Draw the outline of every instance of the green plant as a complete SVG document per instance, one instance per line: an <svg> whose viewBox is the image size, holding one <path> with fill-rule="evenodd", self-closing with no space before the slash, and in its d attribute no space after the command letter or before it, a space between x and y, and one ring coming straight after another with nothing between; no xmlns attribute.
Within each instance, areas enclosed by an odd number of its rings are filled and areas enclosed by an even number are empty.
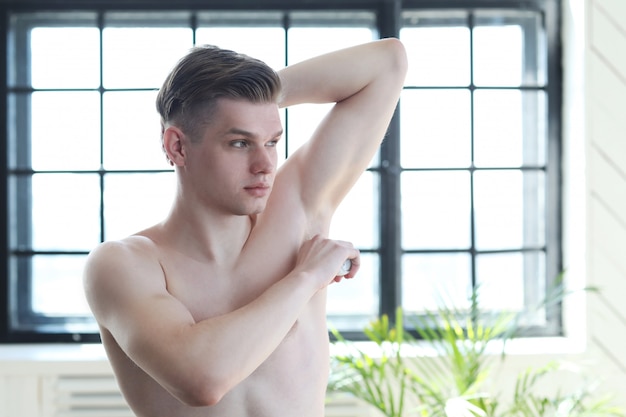
<svg viewBox="0 0 626 417"><path fill-rule="evenodd" d="M594 398L593 384L587 384L573 392L550 394L538 394L537 386L548 377L562 368L555 362L519 373L513 393L490 393L488 385L494 367L505 359L504 348L501 355L493 355L487 350L496 339L504 345L508 340L519 336L521 313L490 313L480 309L479 294L475 289L470 298L469 308L464 310L445 306L412 320L411 327L419 336L419 341L404 329L406 319L401 308L397 308L395 324L391 324L388 317L384 315L370 323L363 331L371 343L370 349L346 340L338 331L334 330L336 353L332 355L333 369L329 383L329 391L350 393L381 411L387 417L421 416L426 417L577 417L626 416L622 410L611 405L608 398ZM561 299L567 294L560 283L546 298L541 307Z"/></svg>
<svg viewBox="0 0 626 417"><path fill-rule="evenodd" d="M376 356L370 354L345 340L338 331L333 330L334 335L347 351L333 357L335 365L329 385L330 390L350 393L364 400L384 413L388 417L402 417L405 405L404 401L411 375L406 368L401 351L405 341L405 334L402 321L402 311L398 310L397 320L393 327L389 326L388 316L384 315L363 330L369 339L377 345Z"/></svg>

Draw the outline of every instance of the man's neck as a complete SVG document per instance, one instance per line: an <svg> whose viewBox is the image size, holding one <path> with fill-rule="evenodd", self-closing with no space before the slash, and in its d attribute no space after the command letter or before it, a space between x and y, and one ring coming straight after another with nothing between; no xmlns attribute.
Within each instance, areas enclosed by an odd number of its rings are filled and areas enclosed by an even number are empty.
<svg viewBox="0 0 626 417"><path fill-rule="evenodd" d="M255 221L255 216L223 215L218 216L204 211L190 209L188 206L175 205L169 215L162 224L162 228L165 238L180 251L195 258L225 264L235 261L246 243Z"/></svg>

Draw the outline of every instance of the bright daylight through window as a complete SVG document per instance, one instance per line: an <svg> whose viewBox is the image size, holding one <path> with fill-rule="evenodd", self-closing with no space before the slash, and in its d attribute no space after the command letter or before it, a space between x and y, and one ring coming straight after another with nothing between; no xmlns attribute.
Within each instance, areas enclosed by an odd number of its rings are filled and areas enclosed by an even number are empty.
<svg viewBox="0 0 626 417"><path fill-rule="evenodd" d="M98 341L97 328L82 294L81 275L87 253L101 241L122 238L160 221L168 212L175 186L173 173L161 150L158 117L154 104L157 90L171 67L193 44L214 44L258 57L277 69L317 54L385 36L399 36L407 48L410 69L398 109L381 150L337 212L331 230L332 237L352 241L362 252L362 267L357 280L329 289L328 322L346 334L356 336L369 320L400 305L411 315L436 307L442 296L463 307L472 288L480 286L485 308L520 310L541 299L560 267L559 205L558 107L551 105L560 88L550 73L548 27L554 24L541 8L462 9L448 8L422 10L417 8L403 10L390 29L381 27L381 17L367 9L334 11L307 10L279 11L13 11L8 29L7 82L7 245L5 294L8 310L1 338L6 341ZM304 105L281 112L286 135L279 148L283 161L303 143L329 107L324 105ZM558 334L560 327L558 307L527 319L536 334Z"/></svg>

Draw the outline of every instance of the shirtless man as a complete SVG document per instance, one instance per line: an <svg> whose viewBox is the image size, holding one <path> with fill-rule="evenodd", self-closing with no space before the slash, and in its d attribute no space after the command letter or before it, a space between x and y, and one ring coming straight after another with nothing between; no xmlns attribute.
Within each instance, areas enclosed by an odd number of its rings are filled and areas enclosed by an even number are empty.
<svg viewBox="0 0 626 417"><path fill-rule="evenodd" d="M276 73L258 61L212 47L198 47L181 60L164 83L156 103L162 118L162 146L177 175L177 191L170 214L160 223L120 241L104 242L89 255L84 278L87 298L100 327L102 340L125 398L138 417L322 417L329 369L329 343L325 316L326 287L341 280L336 274L346 259L353 261L346 278L353 278L359 268L359 252L351 244L326 238L334 211L368 165L381 142L397 102L407 70L403 45L396 39L385 39L331 53L286 68ZM337 103L308 141L277 169L277 145L282 133L279 108L304 103Z"/></svg>

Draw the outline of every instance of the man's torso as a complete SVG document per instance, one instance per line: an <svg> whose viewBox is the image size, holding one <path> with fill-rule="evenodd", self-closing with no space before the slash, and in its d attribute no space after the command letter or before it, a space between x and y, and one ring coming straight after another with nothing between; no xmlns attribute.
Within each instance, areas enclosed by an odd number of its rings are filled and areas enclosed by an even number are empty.
<svg viewBox="0 0 626 417"><path fill-rule="evenodd" d="M212 407L189 407L179 402L130 360L120 349L107 331L103 329L103 341L125 397L139 417L212 417L216 416L233 417L277 417L281 416L322 417L329 362L327 330L325 316L325 292L321 291L311 299L303 313L278 348L256 371ZM196 322L232 311L250 302L276 281L286 275L294 265L296 253L306 235L284 223L276 230L277 226L260 222L253 231L237 263L229 267L220 267L190 258L175 249L154 244L163 238L158 227L148 230L131 239L144 239L149 250L154 251L163 269L168 292L188 308ZM256 342L241 334L241 343L248 344L252 350Z"/></svg>

